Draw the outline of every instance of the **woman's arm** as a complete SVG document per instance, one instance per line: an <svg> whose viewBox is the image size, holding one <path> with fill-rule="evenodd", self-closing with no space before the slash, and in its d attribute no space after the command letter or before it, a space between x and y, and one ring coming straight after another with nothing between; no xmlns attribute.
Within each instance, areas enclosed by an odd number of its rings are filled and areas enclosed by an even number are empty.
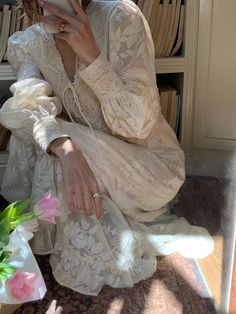
<svg viewBox="0 0 236 314"><path fill-rule="evenodd" d="M109 45L108 49L109 61L105 55L99 50L89 25L88 19L82 8L76 0L70 2L77 14L75 18L56 6L49 3L39 4L57 16L58 16L58 21L45 17L39 17L42 22L58 26L58 24L62 19L66 21L65 32L56 34L55 36L64 40L69 44L80 58L87 66L84 70L80 71L80 76L90 87L99 99L104 118L114 135L120 135L124 137L145 139L149 134L152 128L157 122L160 112L159 93L156 85L154 63L154 48L150 30L148 25L144 17L141 12L133 2L120 1L110 17L108 35L109 33Z"/></svg>
<svg viewBox="0 0 236 314"><path fill-rule="evenodd" d="M62 105L59 98L50 96L52 93L52 89L49 83L44 80L41 75L36 63L29 50L29 45L27 39L27 33L31 31L28 29L24 32L18 32L14 34L9 38L8 51L8 59L17 78L17 82L10 86L13 96L5 102L0 112L0 123L11 130L14 135L24 141L38 145L44 152L52 152L59 157L62 166L66 196L68 206L71 211L85 210L87 213L91 213L95 205L96 214L98 218L102 218L102 198L97 198L93 200L92 193L99 192L98 183L82 153L79 148L70 140L68 140L68 135L64 133L62 128L56 118L57 114L61 113Z"/></svg>
<svg viewBox="0 0 236 314"><path fill-rule="evenodd" d="M88 66L80 72L80 76L90 87L99 99L104 118L109 127L114 135L120 135L127 138L134 138L145 139L149 134L152 128L157 121L160 114L160 105L158 89L157 90L154 63L154 49L150 29L140 10L132 3L120 2L110 17L109 28L109 49L108 53L109 59L102 53Z"/></svg>
<svg viewBox="0 0 236 314"><path fill-rule="evenodd" d="M30 53L28 36L32 35L29 27L27 30L14 33L8 40L8 47L7 51L8 59L16 76L17 81L9 87L13 95L4 103L0 111L0 123L12 131L13 135L28 143L34 143L46 152L50 142L57 138L67 136L62 130L55 118L62 110L62 105L60 99L56 96L52 96L52 87L42 76L37 66L36 62Z"/></svg>

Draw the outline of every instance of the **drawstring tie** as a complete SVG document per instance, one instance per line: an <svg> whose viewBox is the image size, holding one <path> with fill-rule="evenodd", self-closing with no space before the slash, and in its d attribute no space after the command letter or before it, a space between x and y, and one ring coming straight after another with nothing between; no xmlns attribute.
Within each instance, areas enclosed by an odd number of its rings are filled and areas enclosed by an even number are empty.
<svg viewBox="0 0 236 314"><path fill-rule="evenodd" d="M100 156L101 162L103 168L104 174L106 174L105 167L103 160L102 154L100 149L99 144L96 137L93 129L87 118L85 116L81 107L81 103L78 96L74 86L74 83L69 82L67 86L63 89L62 96L62 101L64 105L66 111L72 123L74 123L75 127L78 128L77 125L77 123L73 118L70 111L70 107L68 99L69 99L68 94L67 94L69 90L70 89L73 95L76 106L78 108L81 115L89 127L92 133L96 146ZM75 115L75 108L73 108L74 113Z"/></svg>

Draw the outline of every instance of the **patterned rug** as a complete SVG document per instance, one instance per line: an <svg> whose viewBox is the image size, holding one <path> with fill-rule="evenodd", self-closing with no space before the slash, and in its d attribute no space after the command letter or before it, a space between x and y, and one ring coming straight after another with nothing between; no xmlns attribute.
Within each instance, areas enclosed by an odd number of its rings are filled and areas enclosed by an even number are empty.
<svg viewBox="0 0 236 314"><path fill-rule="evenodd" d="M184 258L176 253L169 256L162 257L157 257L157 269L154 275L150 279L137 283L133 288L115 289L105 286L99 296L95 297L82 295L60 285L54 280L48 260L49 256L36 256L47 286L48 290L43 300L22 305L14 314L45 314L49 306L53 299L57 300L57 304L63 307L63 313L68 314L150 314L211 314L216 313L212 300L207 292L199 273L194 260ZM222 191L226 193L226 187L228 182L217 178L197 177L188 177L181 188L178 196L179 202L172 207L176 214L185 216L190 222L208 228L211 234L215 234L219 232L221 225L220 213L218 209L222 201Z"/></svg>
<svg viewBox="0 0 236 314"><path fill-rule="evenodd" d="M37 256L38 262L43 274L48 290L45 297L42 301L34 302L25 304L14 313L17 314L45 314L49 306L53 299L57 299L57 304L63 307L63 313L74 314L80 314L84 313L89 314L151 314L211 314L216 313L213 304L211 300L203 297L205 290L198 277L194 262L177 254L173 254L170 256L157 258L157 270L153 277L149 279L136 284L133 288L115 289L105 286L99 296L95 297L82 295L58 284L54 279L48 261L48 256Z"/></svg>

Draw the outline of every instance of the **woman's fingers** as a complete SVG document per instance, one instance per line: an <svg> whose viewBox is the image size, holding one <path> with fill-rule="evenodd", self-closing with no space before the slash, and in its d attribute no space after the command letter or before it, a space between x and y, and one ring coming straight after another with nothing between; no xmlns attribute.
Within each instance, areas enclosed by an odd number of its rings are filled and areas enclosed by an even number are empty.
<svg viewBox="0 0 236 314"><path fill-rule="evenodd" d="M81 17L85 15L84 11L78 0L68 0L69 3L75 12L76 13Z"/></svg>
<svg viewBox="0 0 236 314"><path fill-rule="evenodd" d="M82 191L78 188L71 187L70 190L68 187L65 192L66 192L66 198L68 207L71 212L77 212L83 210L85 207L84 198L82 194Z"/></svg>
<svg viewBox="0 0 236 314"><path fill-rule="evenodd" d="M62 21L60 18L51 18L44 16L39 15L38 18L40 21L46 24L54 26L57 26L58 30L59 28L59 27ZM65 27L64 28L65 32L71 33L72 31L73 33L73 29L70 26L69 24L65 23Z"/></svg>
<svg viewBox="0 0 236 314"><path fill-rule="evenodd" d="M46 1L38 0L38 4L46 10L55 15L70 23L73 23L75 19L76 20L73 16L69 14L61 8L53 4Z"/></svg>
<svg viewBox="0 0 236 314"><path fill-rule="evenodd" d="M84 210L85 206L83 195L82 191L78 190L77 190L75 194L74 192L74 200L76 211L79 211Z"/></svg>
<svg viewBox="0 0 236 314"><path fill-rule="evenodd" d="M95 197L94 200L95 208L96 212L96 216L100 221L103 217L103 212L102 208L103 200L102 196L98 197Z"/></svg>
<svg viewBox="0 0 236 314"><path fill-rule="evenodd" d="M84 192L84 199L85 207L84 209L87 214L91 214L93 211L93 207L94 207L92 195L91 195L89 187L85 187Z"/></svg>
<svg viewBox="0 0 236 314"><path fill-rule="evenodd" d="M74 201L74 193L72 192L66 191L66 198L67 204L69 208L70 211L72 212L76 212L76 210L77 210L75 205L76 205Z"/></svg>

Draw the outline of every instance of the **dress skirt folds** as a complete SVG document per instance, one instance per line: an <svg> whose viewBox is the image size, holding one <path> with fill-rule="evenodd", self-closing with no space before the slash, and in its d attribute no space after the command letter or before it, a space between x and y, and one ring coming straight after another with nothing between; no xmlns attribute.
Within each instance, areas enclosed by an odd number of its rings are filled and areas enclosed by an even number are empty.
<svg viewBox="0 0 236 314"><path fill-rule="evenodd" d="M156 255L166 255L176 251L185 257L202 258L213 252L213 241L206 229L191 225L183 218L178 218L170 212L170 203L176 195L185 179L185 159L174 132L166 122L161 112L160 99L155 77L153 44L149 27L143 15L132 1L91 1L86 12L96 41L101 51L100 55L87 67L77 58L77 69L72 83L66 72L52 34L47 33L43 25L38 23L14 34L8 40L8 58L18 80L10 87L13 96L5 102L0 112L0 122L12 131L8 165L4 177L1 194L9 201L27 198L31 195L37 199L50 190L59 198L63 215L57 218L57 225L42 223L32 242L33 250L39 254L51 254L50 261L55 278L59 283L84 294L97 295L105 284L115 287L131 287L134 283L149 277L156 271ZM62 171L60 161L56 156L47 153L48 144L53 140L68 135L80 148L96 177L104 197L103 207L104 215L103 221L98 221L95 214L87 215L83 212L71 213L66 205Z"/></svg>

